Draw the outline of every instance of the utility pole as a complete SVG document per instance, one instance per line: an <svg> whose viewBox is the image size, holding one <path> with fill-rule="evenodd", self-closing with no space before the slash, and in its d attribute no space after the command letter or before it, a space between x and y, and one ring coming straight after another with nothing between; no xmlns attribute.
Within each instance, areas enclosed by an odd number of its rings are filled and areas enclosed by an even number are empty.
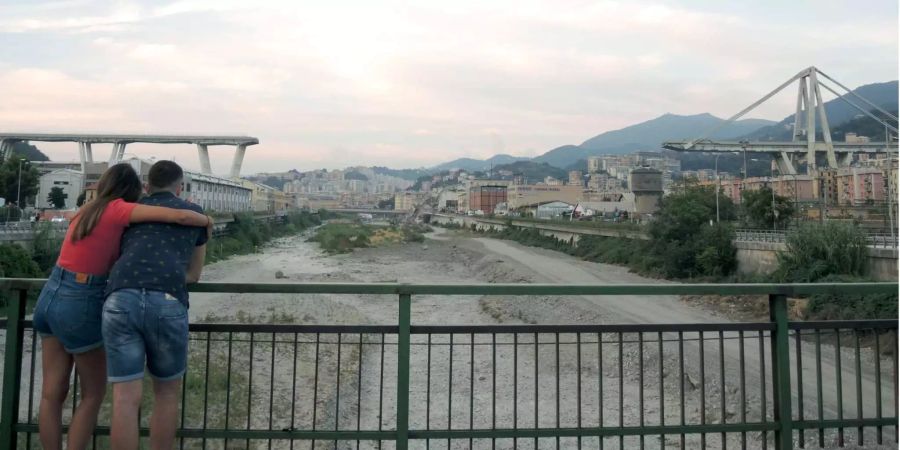
<svg viewBox="0 0 900 450"><path fill-rule="evenodd" d="M718 224L720 220L719 195L720 185L721 185L718 172L718 159L721 154L717 153L715 160L715 169L716 189L715 193L716 199L716 224Z"/></svg>

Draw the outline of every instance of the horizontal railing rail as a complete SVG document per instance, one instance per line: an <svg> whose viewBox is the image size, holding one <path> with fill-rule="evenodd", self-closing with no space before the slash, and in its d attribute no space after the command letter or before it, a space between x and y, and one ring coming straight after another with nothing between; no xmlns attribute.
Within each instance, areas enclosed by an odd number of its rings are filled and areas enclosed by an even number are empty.
<svg viewBox="0 0 900 450"><path fill-rule="evenodd" d="M735 241L742 242L758 242L785 243L788 234L783 230L747 229L735 229ZM898 239L896 235L892 235L888 233L876 232L866 232L866 240L869 246L877 248L898 248Z"/></svg>
<svg viewBox="0 0 900 450"><path fill-rule="evenodd" d="M897 441L897 320L788 321L788 298L818 294L897 293L898 283L798 284L686 284L622 285L323 283L203 283L189 286L196 293L396 295L396 324L191 323L189 366L183 384L179 448L289 448L350 447L380 448L385 442L404 450L412 440L417 446L531 448L540 446L622 448L766 448ZM610 296L639 295L758 295L768 297L770 321L717 323L443 325L412 323L413 295L442 296L503 296L504 301L536 301L543 296ZM0 319L5 334L0 421L0 448L34 447L39 386L39 337L25 313L30 293L42 287L44 279L0 279L0 291L7 292L6 319ZM106 409L95 432L94 448L103 448L109 429ZM146 413L140 430L147 435ZM77 376L71 390L77 397Z"/></svg>

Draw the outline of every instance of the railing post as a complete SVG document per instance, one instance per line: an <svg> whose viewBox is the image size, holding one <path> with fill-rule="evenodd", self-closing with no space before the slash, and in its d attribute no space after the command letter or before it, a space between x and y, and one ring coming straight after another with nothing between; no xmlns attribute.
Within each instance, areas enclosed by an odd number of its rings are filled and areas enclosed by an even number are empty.
<svg viewBox="0 0 900 450"><path fill-rule="evenodd" d="M18 295L10 298L6 310L7 318L3 380L2 385L2 404L0 404L0 448L12 449L16 447L17 434L15 428L18 420L19 400L19 392L24 335L22 324L25 313L28 291L23 289L18 291Z"/></svg>
<svg viewBox="0 0 900 450"><path fill-rule="evenodd" d="M787 296L773 293L769 298L769 305L770 319L775 325L775 329L771 333L771 348L772 362L774 419L779 424L779 428L775 431L775 450L789 450L793 447L792 426L789 339L787 304Z"/></svg>
<svg viewBox="0 0 900 450"><path fill-rule="evenodd" d="M398 366L397 371L396 427L397 431L396 444L396 450L408 450L408 440L409 392L410 350L411 304L411 294L401 294L399 296L398 345L397 362Z"/></svg>

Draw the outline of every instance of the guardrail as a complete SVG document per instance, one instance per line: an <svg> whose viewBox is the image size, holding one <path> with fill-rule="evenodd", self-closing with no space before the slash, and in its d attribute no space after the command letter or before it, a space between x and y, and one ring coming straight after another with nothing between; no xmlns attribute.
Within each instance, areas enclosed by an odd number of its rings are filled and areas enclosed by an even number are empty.
<svg viewBox="0 0 900 450"><path fill-rule="evenodd" d="M390 283L270 284L204 283L190 286L192 292L258 294L319 294L396 296L398 322L386 325L192 324L190 361L184 384L180 425L180 447L193 448L291 448L295 445L377 448L386 443L405 450L412 440L417 446L483 446L511 448L551 445L569 447L644 448L717 446L788 449L794 446L897 441L897 320L789 322L788 297L815 294L897 293L897 283L690 285L552 285L532 284L416 285ZM422 325L413 323L414 296L537 296L574 296L677 295L768 295L770 321L749 323L594 325ZM37 336L25 314L29 293L41 287L44 280L0 279L0 288L8 292L5 351L0 410L0 448L30 448L36 440L36 405L40 395L33 376L39 370ZM108 418L101 418L93 446L102 445L108 430Z"/></svg>
<svg viewBox="0 0 900 450"><path fill-rule="evenodd" d="M787 233L783 231L756 229L737 229L735 232L735 240L745 242L759 242L784 243L786 240ZM886 233L867 233L866 238L870 247L881 248L897 248L898 244L897 236L893 236Z"/></svg>

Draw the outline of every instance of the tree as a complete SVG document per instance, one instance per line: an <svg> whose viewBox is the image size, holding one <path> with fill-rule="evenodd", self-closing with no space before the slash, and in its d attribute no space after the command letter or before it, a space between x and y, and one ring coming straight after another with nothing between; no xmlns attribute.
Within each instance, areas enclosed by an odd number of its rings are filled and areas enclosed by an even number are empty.
<svg viewBox="0 0 900 450"><path fill-rule="evenodd" d="M76 206L80 208L82 206L83 206L86 200L86 191L82 191L77 198L76 202Z"/></svg>
<svg viewBox="0 0 900 450"><path fill-rule="evenodd" d="M48 195L47 200L56 209L65 209L66 203L67 195L61 187L53 187Z"/></svg>
<svg viewBox="0 0 900 450"><path fill-rule="evenodd" d="M674 192L662 199L659 210L649 229L651 238L650 252L658 271L666 277L679 278L698 276L718 276L730 274L735 269L735 250L732 243L733 233L729 225L716 223L716 195L713 187L686 185L675 188ZM719 195L719 218L726 222L735 219L735 208L730 199Z"/></svg>
<svg viewBox="0 0 900 450"><path fill-rule="evenodd" d="M7 203L15 203L20 200L24 202L29 198L33 197L37 194L39 181L39 175L36 169L24 158L18 155L14 155L0 165L0 196L6 199ZM21 166L21 184L20 181L20 164Z"/></svg>
<svg viewBox="0 0 900 450"><path fill-rule="evenodd" d="M786 228L790 221L794 213L794 209L788 198L776 195L773 196L772 188L766 187L756 190L746 190L741 193L742 199L743 220L746 225L753 228L770 228L774 226L781 229Z"/></svg>

